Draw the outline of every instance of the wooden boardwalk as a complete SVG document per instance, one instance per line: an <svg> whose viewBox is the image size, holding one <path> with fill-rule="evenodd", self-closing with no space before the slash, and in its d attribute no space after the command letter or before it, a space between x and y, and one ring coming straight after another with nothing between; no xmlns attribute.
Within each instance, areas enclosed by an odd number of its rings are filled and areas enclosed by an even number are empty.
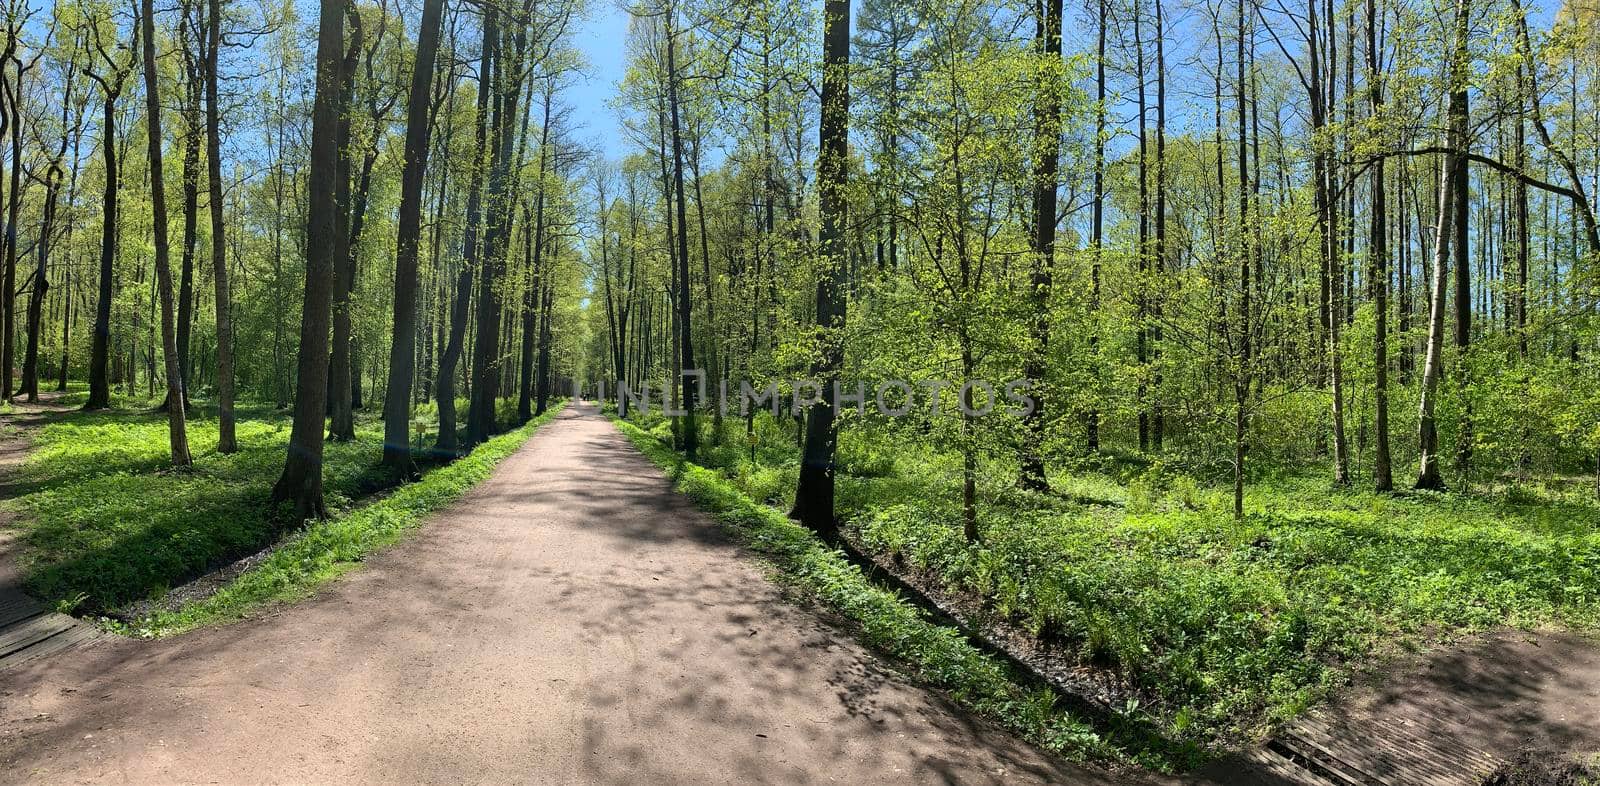
<svg viewBox="0 0 1600 786"><path fill-rule="evenodd" d="M96 639L103 635L94 626L67 615L53 612L14 586L0 586L0 673L38 658L44 657Z"/></svg>
<svg viewBox="0 0 1600 786"><path fill-rule="evenodd" d="M1213 763L1201 772L1197 782L1253 786L1479 786L1486 777L1527 749L1553 760L1600 752L1600 646L1586 638L1565 632L1500 630L1401 664L1373 678L1378 682L1361 687L1296 721L1263 747Z"/></svg>

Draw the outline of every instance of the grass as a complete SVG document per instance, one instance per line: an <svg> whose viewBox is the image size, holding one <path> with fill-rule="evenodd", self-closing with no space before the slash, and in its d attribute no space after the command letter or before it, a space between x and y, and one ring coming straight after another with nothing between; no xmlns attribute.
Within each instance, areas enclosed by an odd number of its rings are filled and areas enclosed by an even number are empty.
<svg viewBox="0 0 1600 786"><path fill-rule="evenodd" d="M1243 522L1232 519L1230 489L1202 482L1160 462L1104 460L1052 476L1053 495L1018 491L1015 464L992 456L981 464L979 522L982 542L968 545L960 535L959 457L934 441L855 423L843 432L839 449L838 505L847 530L882 562L922 576L980 604L987 613L1068 650L1082 663L1109 670L1123 681L1139 713L1179 750L1190 745L1217 750L1251 743L1348 682L1353 674L1409 649L1489 627L1558 624L1582 630L1600 626L1600 507L1578 494L1528 487L1479 495L1383 494L1331 489L1326 479L1288 473L1251 483ZM792 430L761 418L753 448L740 432L703 451L701 471L730 492L762 503L771 516L788 503L799 468ZM671 439L667 424L652 421L653 440Z"/></svg>
<svg viewBox="0 0 1600 786"><path fill-rule="evenodd" d="M189 421L194 467L183 471L168 467L165 417L144 410L69 413L44 426L36 435L34 452L20 469L16 481L24 547L23 569L30 590L60 608L91 616L109 614L136 601L159 599L172 588L274 543L282 533L265 501L280 470L290 425L286 415L261 406L244 406L237 412L238 453L217 454L215 415L200 414ZM376 463L381 450L381 423L366 416L358 420L356 441L326 444L323 484L332 516L295 532L274 553L208 599L123 626L128 633L160 635L241 616L259 603L301 596L417 524L425 514L459 497L531 434L546 416L483 444L465 458L426 472L419 481L403 485L378 501L363 505L391 483Z"/></svg>

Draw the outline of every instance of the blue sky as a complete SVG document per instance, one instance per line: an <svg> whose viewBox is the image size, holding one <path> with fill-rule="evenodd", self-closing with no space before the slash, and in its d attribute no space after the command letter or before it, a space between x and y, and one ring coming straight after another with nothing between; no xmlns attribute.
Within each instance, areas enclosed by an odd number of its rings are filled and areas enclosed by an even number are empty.
<svg viewBox="0 0 1600 786"><path fill-rule="evenodd" d="M575 33L575 44L586 60L585 73L567 89L563 97L572 110L576 139L603 151L608 158L620 158L631 152L625 142L615 109L609 103L625 71L627 29L630 15L622 8L622 0L590 0L587 17L581 21ZM1169 45L1169 68L1180 83L1194 75L1194 64L1186 61L1197 41L1187 40L1181 32L1185 26L1195 24L1195 11L1184 4L1167 0L1168 22L1177 31ZM1093 44L1086 11L1069 3L1065 23L1066 50L1071 53L1088 51ZM1532 0L1524 5L1530 9L1530 19L1536 30L1548 27L1561 0ZM1173 117L1175 127L1182 127L1184 92L1180 84L1175 86ZM1260 43L1262 57L1277 55L1271 44L1264 40Z"/></svg>
<svg viewBox="0 0 1600 786"><path fill-rule="evenodd" d="M572 108L572 119L577 127L574 136L586 144L597 146L610 158L619 158L627 153L615 110L608 104L625 72L625 40L629 15L617 5L616 0L595 0L577 32L575 43L586 60L585 73L566 92L564 99Z"/></svg>

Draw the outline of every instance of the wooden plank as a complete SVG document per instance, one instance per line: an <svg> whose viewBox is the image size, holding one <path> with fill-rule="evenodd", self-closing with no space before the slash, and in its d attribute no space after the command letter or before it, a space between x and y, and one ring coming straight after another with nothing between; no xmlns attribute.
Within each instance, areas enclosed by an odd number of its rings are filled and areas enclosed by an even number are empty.
<svg viewBox="0 0 1600 786"><path fill-rule="evenodd" d="M0 631L0 658L3 658L45 639L63 632L78 624L72 617L58 614L43 614L31 618Z"/></svg>
<svg viewBox="0 0 1600 786"><path fill-rule="evenodd" d="M1313 716L1296 724L1279 738L1279 743L1353 782L1402 786L1477 786L1485 774L1493 769L1498 761L1491 754L1468 745L1448 734L1448 724L1423 722L1403 724L1381 717L1363 718L1363 729Z"/></svg>
<svg viewBox="0 0 1600 786"><path fill-rule="evenodd" d="M37 642L8 656L0 657L0 671L19 666L25 663L48 656L97 640L102 637L101 632L93 626L81 622L58 634Z"/></svg>
<svg viewBox="0 0 1600 786"><path fill-rule="evenodd" d="M43 613L47 611L46 607L29 597L19 592L10 592L0 591L0 631L26 619Z"/></svg>
<svg viewBox="0 0 1600 786"><path fill-rule="evenodd" d="M1270 775L1286 784L1296 784L1300 786L1341 786L1309 770L1273 751L1263 748L1258 748L1246 756L1245 760L1262 772Z"/></svg>
<svg viewBox="0 0 1600 786"><path fill-rule="evenodd" d="M1286 751L1301 760L1296 762L1297 766L1308 772L1321 770L1329 774L1329 779L1342 784L1362 784L1370 782L1359 771L1353 768L1339 757L1301 736L1287 734L1274 741L1273 745Z"/></svg>

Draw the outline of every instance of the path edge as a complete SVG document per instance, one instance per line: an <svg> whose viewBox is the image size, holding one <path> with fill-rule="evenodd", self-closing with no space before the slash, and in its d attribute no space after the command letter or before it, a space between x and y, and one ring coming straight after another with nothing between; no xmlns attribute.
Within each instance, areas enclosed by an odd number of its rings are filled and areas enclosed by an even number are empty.
<svg viewBox="0 0 1600 786"><path fill-rule="evenodd" d="M358 567L367 558L408 538L425 525L430 517L457 502L493 475L500 463L517 452L567 406L560 400L526 423L482 443L466 455L395 489L393 493L378 501L331 518L314 521L276 545L270 555L226 583L214 593L173 610L159 610L135 622L119 625L122 633L140 638L166 637L209 626L227 624L253 616L266 608L309 598L334 579Z"/></svg>
<svg viewBox="0 0 1600 786"><path fill-rule="evenodd" d="M844 618L855 638L889 658L919 683L939 690L963 708L1064 759L1129 770L1141 767L1170 772L1172 764L1159 755L1140 755L1117 746L1091 724L1061 708L1056 692L1048 688L1030 689L1011 676L1008 665L977 647L960 630L931 621L926 613L898 593L875 585L841 550L827 548L815 535L773 508L750 499L715 471L689 462L652 434L606 411L605 416L630 443L664 472L674 489L710 515L739 542L766 562L772 579Z"/></svg>

